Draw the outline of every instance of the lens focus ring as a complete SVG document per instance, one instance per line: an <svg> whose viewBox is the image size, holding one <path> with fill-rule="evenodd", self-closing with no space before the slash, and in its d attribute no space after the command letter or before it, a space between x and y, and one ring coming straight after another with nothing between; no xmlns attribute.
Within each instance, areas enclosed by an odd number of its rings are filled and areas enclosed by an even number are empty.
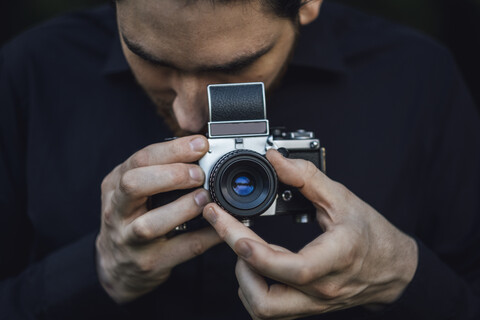
<svg viewBox="0 0 480 320"><path fill-rule="evenodd" d="M245 218L260 215L271 207L276 197L277 191L277 177L274 169L265 157L258 153L250 150L236 150L226 154L219 159L212 169L209 179L209 190L213 201L227 211L236 216Z"/></svg>

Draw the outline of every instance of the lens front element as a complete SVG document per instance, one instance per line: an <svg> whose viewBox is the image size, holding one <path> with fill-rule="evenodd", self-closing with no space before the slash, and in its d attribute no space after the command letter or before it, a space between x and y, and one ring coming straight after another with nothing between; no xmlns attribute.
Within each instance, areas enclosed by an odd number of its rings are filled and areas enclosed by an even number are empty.
<svg viewBox="0 0 480 320"><path fill-rule="evenodd" d="M212 169L209 180L209 188L213 200L223 208L235 216L244 217L250 217L262 214L273 204L277 193L277 177L274 169L264 156L256 152L248 150L237 150L226 154L216 163Z"/></svg>
<svg viewBox="0 0 480 320"><path fill-rule="evenodd" d="M253 179L249 178L248 174L239 174L234 180L232 184L232 187L236 194L240 196L246 196L250 195L253 191L255 187L255 184Z"/></svg>

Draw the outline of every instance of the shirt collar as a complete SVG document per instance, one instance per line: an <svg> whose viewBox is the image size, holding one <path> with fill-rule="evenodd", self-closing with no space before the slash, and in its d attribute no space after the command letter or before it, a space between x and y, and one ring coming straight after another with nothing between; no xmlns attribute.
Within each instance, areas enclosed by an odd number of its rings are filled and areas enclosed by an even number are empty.
<svg viewBox="0 0 480 320"><path fill-rule="evenodd" d="M304 26L300 29L300 34L291 63L292 65L313 68L339 74L346 73L346 67L343 58L343 56L338 48L333 26L332 18L328 11L328 4L323 4L320 16L315 21L308 25ZM121 46L118 31L115 25L114 36L108 56L103 69L103 74L107 75L121 73L131 71L126 60Z"/></svg>

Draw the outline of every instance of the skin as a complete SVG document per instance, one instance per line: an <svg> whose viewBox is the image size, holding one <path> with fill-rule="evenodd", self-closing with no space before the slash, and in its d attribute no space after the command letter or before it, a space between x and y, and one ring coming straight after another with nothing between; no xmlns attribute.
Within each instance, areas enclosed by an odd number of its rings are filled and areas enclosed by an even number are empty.
<svg viewBox="0 0 480 320"><path fill-rule="evenodd" d="M137 81L157 106L159 114L164 117L178 136L190 135L173 141L151 145L135 153L106 176L102 184L102 227L97 239L97 268L100 282L110 296L118 303L131 301L152 290L166 281L174 267L200 254L221 241L226 241L239 256L236 272L240 287L239 296L252 317L257 319L278 318L292 319L301 316L360 305L376 306L393 302L399 297L413 277L417 263L417 249L415 241L398 230L373 209L343 186L329 179L308 162L299 160L288 160L271 150L267 155L282 182L298 187L316 206L318 223L326 231L297 254L267 243L216 205L210 204L207 192L201 188L165 206L148 211L146 203L149 196L171 190L200 187L205 179L203 171L194 163L208 151L208 142L204 136L190 134L203 131L208 115L206 84L263 81L268 89L278 82L294 48L297 26L293 21L277 17L256 2L211 5L210 1L200 1L187 5L179 0L122 0L117 5L117 15L124 53ZM177 226L202 213L214 227L169 238L165 235ZM322 1L312 1L301 8L297 21L300 25L309 23L317 18ZM269 287L263 277L269 277L281 282Z"/></svg>
<svg viewBox="0 0 480 320"><path fill-rule="evenodd" d="M117 16L124 54L138 82L156 105L161 116L165 117L177 136L199 132L206 124L208 111L205 85L213 83L263 81L269 89L279 76L293 48L296 27L289 19L281 19L265 10L258 4L213 5L207 0L186 6L183 1L124 0L117 3ZM169 276L172 269L177 265L200 254L221 240L212 228L172 238L165 237L174 228L200 214L208 199L207 191L200 189L162 207L148 211L146 203L149 196L171 190L203 186L204 174L197 165L191 163L201 158L208 150L208 142L204 136L191 136L164 143L151 145L135 153L106 176L102 184L102 225L96 242L97 256L97 268L100 282L108 294L118 303L129 302L161 285ZM231 63L252 56L258 57L247 64L240 64L241 68L225 69ZM309 10L301 19L300 23L309 23L314 17ZM150 59L145 59L138 55L139 51Z"/></svg>
<svg viewBox="0 0 480 320"><path fill-rule="evenodd" d="M356 196L344 186L330 179L308 161L296 159L286 159L277 151L269 150L266 157L273 165L279 178L283 183L297 187L305 197L312 201L317 210L317 220L324 232L296 254L286 249L266 242L257 235L215 204L208 204L202 214L211 224L220 236L236 253L239 257L236 267L236 274L239 284L239 297L253 319L293 319L361 305L373 310L378 309L397 300L413 277L416 269L418 248L415 241L397 229L375 210ZM276 280L278 284L268 285L264 277Z"/></svg>
<svg viewBox="0 0 480 320"><path fill-rule="evenodd" d="M255 1L250 4L213 5L208 1L202 1L186 6L183 1L165 1L143 0L120 2L117 10L123 50L126 58L138 82L157 106L161 115L172 119L168 122L182 135L200 132L208 120L208 108L206 90L207 84L262 81L268 89L280 75L293 47L297 27L289 19L281 19L267 11ZM272 48L254 62L238 70L223 71L219 67L237 59L251 55L266 48ZM132 45L139 47L158 60L166 61L175 67L167 67L147 61L131 51Z"/></svg>
<svg viewBox="0 0 480 320"><path fill-rule="evenodd" d="M166 234L177 226L199 215L209 200L207 190L199 189L186 195L167 205L148 211L146 203L148 196L177 189L186 189L202 186L204 178L204 174L200 167L189 163L200 159L208 149L208 142L204 136L191 136L168 142L151 145L135 153L105 177L102 183L102 219L101 230L96 240L97 258L97 269L100 282L108 294L118 303L129 302L150 291L167 280L173 267L202 253L210 247L220 242L218 235L211 228L185 234L172 238L167 238Z"/></svg>

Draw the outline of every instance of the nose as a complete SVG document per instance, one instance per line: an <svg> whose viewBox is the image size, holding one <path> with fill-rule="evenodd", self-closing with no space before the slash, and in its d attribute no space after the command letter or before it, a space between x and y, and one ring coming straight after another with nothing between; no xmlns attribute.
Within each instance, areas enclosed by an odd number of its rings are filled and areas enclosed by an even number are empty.
<svg viewBox="0 0 480 320"><path fill-rule="evenodd" d="M174 114L181 129L191 132L199 132L205 125L208 119L208 112L207 89L208 81L199 76L187 74L177 76L173 84L173 89L176 93L176 97L172 105Z"/></svg>

